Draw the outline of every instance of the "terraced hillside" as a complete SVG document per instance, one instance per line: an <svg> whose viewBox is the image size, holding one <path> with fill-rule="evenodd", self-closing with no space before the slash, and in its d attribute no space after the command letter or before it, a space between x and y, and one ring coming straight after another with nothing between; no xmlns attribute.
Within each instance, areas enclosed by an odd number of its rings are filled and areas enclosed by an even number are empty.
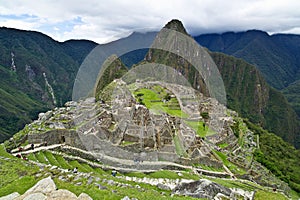
<svg viewBox="0 0 300 200"><path fill-rule="evenodd" d="M15 192L22 194L29 188L42 179L50 176L54 181L58 189L66 189L78 195L84 192L94 199L120 199L125 197L141 199L164 199L171 196L174 199L195 199L191 197L175 194L171 191L179 184L192 182L196 180L203 179L211 181L229 188L236 188L242 191L256 191L255 195L255 199L286 199L286 196L278 192L274 193L271 188L263 187L253 182L239 179L223 178L218 178L197 173L191 169L179 170L161 170L153 172L138 172L140 171L129 172L118 170L115 177L111 175L112 169L102 165L101 163L80 158L53 150L51 146L45 147L36 147L35 150L24 150L21 155L29 160L24 160L13 156L5 152L2 146L0 153L1 167L6 173L0 175L1 180L0 197ZM239 193L235 193L236 197L242 197ZM76 166L78 172L74 173L73 170ZM214 173L211 168L211 173Z"/></svg>
<svg viewBox="0 0 300 200"><path fill-rule="evenodd" d="M149 198L136 193L140 191L153 192L149 197L153 198L154 189L160 197L171 196L181 198L180 186L196 180L203 179L212 181L227 188L239 188L230 190L233 195L254 195L259 199L263 196L276 196L276 198L286 198L281 193L291 196L296 195L286 184L278 179L265 168L253 159L259 137L251 132L235 112L228 110L222 119L226 119L228 124L220 131L211 126L214 116L219 116L216 110L224 111L213 100L202 97L199 106L203 106L202 111L207 111L208 119L202 118L201 127L194 126L191 116L196 117L189 107L185 107L184 101L191 101L180 95L180 90L185 91L189 90L182 86L174 86L157 82L137 82L128 86L120 80L115 80L108 88L114 87L115 94L120 98L112 98L104 104L100 101L95 103L92 98L79 102L68 102L65 107L56 109L40 115L40 119L29 125L23 130L14 136L14 141L7 141L4 145L13 155L29 159L30 163L38 166L45 171L46 175L37 175L42 178L50 175L57 185L68 189L78 195L83 191L90 195L111 195L111 191L117 191L109 199L118 199L122 196L128 196L136 198ZM151 142L153 128L152 120L157 117L153 123L161 123L166 125L159 126L163 130L162 135ZM183 142L182 137L190 137L186 132L180 133L180 130L187 130L197 138L190 144ZM122 124L120 119L133 120L127 125ZM116 170L119 174L115 177L111 177L112 170ZM275 186L280 193L271 192ZM123 189L137 184L140 186L134 186L129 190ZM75 167L80 173L72 173ZM34 143L35 148L31 149L30 143ZM206 134L210 128L213 134ZM15 145L22 147L22 151L15 147ZM168 123L162 121L161 115ZM131 113L131 118L125 117ZM151 137L147 138L149 130ZM200 118L195 122L199 123ZM135 131L138 135L134 135Z"/></svg>

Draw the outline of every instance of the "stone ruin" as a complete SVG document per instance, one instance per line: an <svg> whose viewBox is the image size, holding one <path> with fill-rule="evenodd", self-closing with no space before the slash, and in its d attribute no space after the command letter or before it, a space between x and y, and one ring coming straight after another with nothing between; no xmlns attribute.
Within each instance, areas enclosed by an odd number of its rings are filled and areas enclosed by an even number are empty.
<svg viewBox="0 0 300 200"><path fill-rule="evenodd" d="M180 106L190 117L190 119L183 119L178 117L174 117L164 113L158 114L152 112L144 106L137 103L135 99L124 82L116 80L116 87L112 94L111 101L107 102L100 101L96 102L94 98L90 98L77 102L67 102L63 108L58 108L39 115L40 118L27 127L29 143L40 143L47 142L49 145L54 144L64 144L92 152L99 153L112 157L134 159L132 155L139 155L143 154L144 159L155 161L163 160L175 162L200 162L205 160L205 164L219 167L218 160L214 158L211 152L214 147L206 142L196 134L196 132L185 123L184 120L203 120L200 115L201 109L201 102L193 100L199 98L199 94L195 94L182 86L177 87L173 84L159 83L148 83L145 85L138 83L142 87L150 87L154 84L159 84L171 91L178 100ZM214 119L223 117L222 121L230 121L230 119L224 118L223 108L214 108L221 106L209 99L208 109L211 117L211 125ZM227 129L219 129L220 133L210 137L210 143L216 143L233 134L228 125ZM183 157L177 153L174 137L178 139L180 148L187 154ZM212 111L219 112L213 115ZM206 160L212 160L211 164Z"/></svg>

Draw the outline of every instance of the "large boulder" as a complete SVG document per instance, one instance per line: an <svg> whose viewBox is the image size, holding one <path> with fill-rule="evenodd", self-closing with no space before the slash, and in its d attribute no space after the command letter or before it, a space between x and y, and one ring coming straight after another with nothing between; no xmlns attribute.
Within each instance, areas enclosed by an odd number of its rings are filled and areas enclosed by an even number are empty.
<svg viewBox="0 0 300 200"><path fill-rule="evenodd" d="M188 183L183 183L175 187L172 192L174 194L189 196L197 198L203 198L214 199L214 197L218 194L222 194L228 197L230 197L231 191L230 189L206 179L200 179L200 180Z"/></svg>
<svg viewBox="0 0 300 200"><path fill-rule="evenodd" d="M51 193L51 192L56 190L56 186L54 182L51 178L50 176L41 180L37 183L31 188L25 192L25 196L26 194L37 193L39 192L45 194Z"/></svg>
<svg viewBox="0 0 300 200"><path fill-rule="evenodd" d="M0 196L0 200L12 200L18 197L19 196L21 195L17 192L13 192L15 193L12 193L8 195L1 197Z"/></svg>
<svg viewBox="0 0 300 200"><path fill-rule="evenodd" d="M2 197L0 197L1 200L13 200L11 199L18 200L92 200L92 198L88 195L84 193L81 193L78 198L74 193L64 189L60 189L58 190L54 182L51 178L50 176L47 178L43 179L36 183L33 187L28 190L22 195L21 196L17 193L16 192L6 196Z"/></svg>

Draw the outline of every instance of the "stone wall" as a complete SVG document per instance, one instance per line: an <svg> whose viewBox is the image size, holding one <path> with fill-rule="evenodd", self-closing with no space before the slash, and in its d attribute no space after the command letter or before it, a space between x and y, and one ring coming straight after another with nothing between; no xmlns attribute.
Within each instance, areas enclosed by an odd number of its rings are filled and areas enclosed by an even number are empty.
<svg viewBox="0 0 300 200"><path fill-rule="evenodd" d="M162 152L158 152L158 160L160 161L164 161L177 162L175 161L179 159L179 156L175 153Z"/></svg>
<svg viewBox="0 0 300 200"><path fill-rule="evenodd" d="M65 143L65 144L79 148L85 149L85 148L82 144L81 140L79 137L77 132L73 130L63 129L56 129L54 130L50 130L44 133L42 133L28 134L28 142L31 143L38 144L47 142L48 145L57 144L61 144Z"/></svg>
<svg viewBox="0 0 300 200"><path fill-rule="evenodd" d="M43 143L47 142L48 145L64 143L66 138L65 135L70 131L66 129L54 129L56 130L51 130L44 133L42 133L28 134L28 142L31 143Z"/></svg>

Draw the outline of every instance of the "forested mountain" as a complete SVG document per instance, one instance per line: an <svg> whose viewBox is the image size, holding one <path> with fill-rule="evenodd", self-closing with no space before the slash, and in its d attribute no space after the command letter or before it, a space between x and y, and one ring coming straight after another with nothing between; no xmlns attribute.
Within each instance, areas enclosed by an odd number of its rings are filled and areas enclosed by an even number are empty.
<svg viewBox="0 0 300 200"><path fill-rule="evenodd" d="M262 73L255 67L256 63L250 64L243 59L235 58L244 54L258 62L266 63L267 67L272 65L282 75L272 74L274 78L266 78L269 82L278 78L278 86L273 86L282 89L290 100L295 100L299 86L296 75L299 71L299 66L294 63L298 59L297 54L298 47L293 45L288 36L277 35L278 41L265 43L268 47L262 46L263 39L272 37L261 31L247 31L247 39L234 46L234 41L243 36L238 37L233 33L226 33L231 36L224 40L219 38L218 43L211 40L211 51L219 51L227 53L233 56L218 52L208 52L219 69L224 82L227 96L227 106L236 111L243 117L249 129L259 136L261 141L257 141L260 146L256 149L254 159L265 166L278 177L286 182L295 190L300 192L298 167L299 153L291 144L299 148L300 144L299 131L299 118L281 93L269 86L262 75L267 76L261 68ZM97 44L91 41L83 40L72 40L60 43L41 33L4 28L0 28L0 35L0 124L0 141L6 140L30 121L37 118L37 113L45 111L63 105L67 100L71 100L72 87L80 64L88 54ZM127 71L125 67L141 61L165 64L179 70L196 90L198 85L205 86L204 82L195 71L189 62L169 52L150 49L143 49L139 51L133 51L119 58L112 56L115 61L104 73L105 80L97 85L100 90L115 78L119 78ZM174 29L186 34L185 30L180 21L176 20L165 27ZM134 37L147 37L147 34L141 35L135 33L127 38L120 39L130 43ZM279 52L273 54L269 51L276 51L276 45L280 46L281 50L285 49L287 53ZM210 36L206 35L206 40L197 38L198 42L206 41L209 46ZM290 65L286 69L277 63L284 61ZM280 136L284 141L275 135L264 130L261 127ZM258 58L259 54L267 56L265 61L262 56ZM241 121L235 125L240 129ZM253 55L248 54L251 50L255 51ZM232 49L228 53L223 49ZM213 35L210 37L220 37L220 35ZM287 56L282 59L281 54ZM293 46L288 52L289 46ZM237 52L236 56L233 52ZM201 91L205 94L205 90ZM225 158L225 162L229 161Z"/></svg>
<svg viewBox="0 0 300 200"><path fill-rule="evenodd" d="M295 93L293 89L299 80L300 78L300 35L284 34L280 34L268 35L266 32L255 30L243 32L233 33L235 32L228 32L221 34L207 34L196 36L195 39L198 43L212 51L221 52L241 58L254 65L260 70L269 84L276 89L283 90L283 92L293 107L297 112L298 116L300 116L299 105L299 101L300 95L299 90Z"/></svg>
<svg viewBox="0 0 300 200"><path fill-rule="evenodd" d="M13 92L26 95L18 104L10 100L12 96L5 95L1 96L1 108L3 111L1 117L1 140L11 135L21 128L26 122L37 117L36 114L41 111L51 108L55 105L59 106L71 98L72 87L78 68L85 57L97 44L93 42L85 40L72 40L60 43L43 34L37 32L16 30L17 29L0 28L0 59L2 83L1 88L5 94L12 94ZM296 146L299 144L299 123L295 114L281 94L268 86L258 71L254 67L243 61L223 54L211 53L212 58L213 58L220 70L225 84L228 104L230 108L235 109L243 116L275 133ZM136 61L144 59L146 50L143 48L142 53L132 52L128 54L130 56L122 56L121 61L125 60L125 64L130 66L132 58ZM220 43L220 47L226 48L233 40L237 38L232 32L227 35L234 35L224 42ZM255 31L245 32L246 36L253 33L259 38L270 37L266 33ZM127 38L121 39L131 41L131 37L136 37L136 33ZM213 44L211 50L217 50L218 44ZM204 41L204 36L196 38L198 41ZM26 105L26 101L30 102L26 109L21 107ZM13 97L16 100L20 99L17 94ZM205 37L209 42L209 35ZM245 48L249 46L245 44Z"/></svg>
<svg viewBox="0 0 300 200"><path fill-rule="evenodd" d="M220 53L209 52L219 69L224 82L227 95L227 104L229 108L235 110L245 118L247 118L252 122L259 125L276 134L295 146L299 147L300 143L300 123L297 115L288 103L282 94L268 85L260 72L253 66L241 59L240 59ZM199 76L199 75L187 61L182 62L182 58L169 52L165 52L157 50L150 50L146 59L151 62L159 63L174 67L174 68L182 73L190 82L195 89L197 85L201 85L200 89L203 88L203 81ZM186 35L186 31L180 22L175 20L165 26L165 27L178 30ZM202 94L206 91L202 89Z"/></svg>
<svg viewBox="0 0 300 200"><path fill-rule="evenodd" d="M0 110L0 141L6 139L20 129L27 123L36 118L38 113L52 108L55 106L61 106L65 102L71 98L72 88L76 74L81 62L89 52L96 44L90 41L68 41L60 43L41 33L37 32L20 30L8 28L0 28L0 68L1 72L0 87L1 97Z"/></svg>

